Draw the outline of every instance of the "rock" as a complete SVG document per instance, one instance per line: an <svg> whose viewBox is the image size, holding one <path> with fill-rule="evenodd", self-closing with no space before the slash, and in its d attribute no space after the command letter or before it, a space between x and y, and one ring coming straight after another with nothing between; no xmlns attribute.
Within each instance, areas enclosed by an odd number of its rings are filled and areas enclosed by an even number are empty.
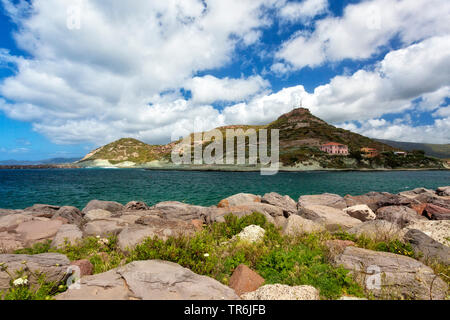
<svg viewBox="0 0 450 320"><path fill-rule="evenodd" d="M22 249L26 246L25 245L19 235L15 233L9 233L5 231L6 232L0 232L0 254L14 252L15 250Z"/></svg>
<svg viewBox="0 0 450 320"><path fill-rule="evenodd" d="M441 243L436 241L421 231L416 229L411 229L406 232L404 239L410 243L414 250L415 254L423 254L422 258L426 261L430 261L436 260L447 265L450 265L450 247L446 246Z"/></svg>
<svg viewBox="0 0 450 320"><path fill-rule="evenodd" d="M440 220L438 221L425 221L415 222L407 226L405 232L412 229L416 229L421 231L436 241L441 243L447 246L450 246L450 220Z"/></svg>
<svg viewBox="0 0 450 320"><path fill-rule="evenodd" d="M116 218L108 218L110 219L95 220L88 222L83 228L83 232L84 236L98 236L105 237L113 235L117 235L129 224L124 221L120 219Z"/></svg>
<svg viewBox="0 0 450 320"><path fill-rule="evenodd" d="M19 225L15 230L16 233L20 234L21 238L26 245L26 246L30 246L38 242L41 242L45 240L52 240L56 235L58 231L63 224L63 222L59 220L55 219L56 220L46 220L48 221L35 220L27 221Z"/></svg>
<svg viewBox="0 0 450 320"><path fill-rule="evenodd" d="M450 186L443 186L445 187L441 187L437 188L436 193L440 196L450 196Z"/></svg>
<svg viewBox="0 0 450 320"><path fill-rule="evenodd" d="M414 205L411 207L418 215L423 216L424 209L426 208L427 204L425 203L422 203Z"/></svg>
<svg viewBox="0 0 450 320"><path fill-rule="evenodd" d="M325 193L320 195L308 195L300 196L298 202L297 209L313 205L318 205L330 207L337 209L342 209L347 208L346 200L340 196L336 194Z"/></svg>
<svg viewBox="0 0 450 320"><path fill-rule="evenodd" d="M131 224L135 224L141 217L143 217L142 215L124 214L122 215L120 215L120 220L121 220L131 225Z"/></svg>
<svg viewBox="0 0 450 320"><path fill-rule="evenodd" d="M244 205L250 203L260 203L261 201L261 197L256 195L244 193L239 193L224 199L220 201L217 207L228 207Z"/></svg>
<svg viewBox="0 0 450 320"><path fill-rule="evenodd" d="M5 209L0 209L0 218L8 215L15 214L26 214L23 210L19 210Z"/></svg>
<svg viewBox="0 0 450 320"><path fill-rule="evenodd" d="M445 208L432 204L426 204L426 205L423 211L422 210L422 215L426 217L431 220L450 220L450 209Z"/></svg>
<svg viewBox="0 0 450 320"><path fill-rule="evenodd" d="M377 219L384 220L397 224L401 228L403 228L412 222L424 220L425 218L419 215L412 209L408 207L404 206L388 206L380 208L376 211L376 215Z"/></svg>
<svg viewBox="0 0 450 320"><path fill-rule="evenodd" d="M20 224L24 222L29 221L34 219L33 216L24 214L10 214L12 215L8 215L1 217L0 218L0 232L9 231L14 231L18 226Z"/></svg>
<svg viewBox="0 0 450 320"><path fill-rule="evenodd" d="M335 253L339 252L342 253L345 249L345 248L349 246L353 246L357 245L352 241L348 240L339 240L335 239L337 240L329 240L325 241L325 245L329 251Z"/></svg>
<svg viewBox="0 0 450 320"><path fill-rule="evenodd" d="M371 239L379 241L385 241L402 238L402 234L401 230L398 225L384 220L375 220L371 221L367 221L346 231L351 234L353 234L359 237L364 236Z"/></svg>
<svg viewBox="0 0 450 320"><path fill-rule="evenodd" d="M72 261L69 265L76 266L80 269L80 277L91 275L93 274L94 268L92 264L89 260L85 259L81 259L81 260Z"/></svg>
<svg viewBox="0 0 450 320"><path fill-rule="evenodd" d="M206 221L206 217L208 216L208 208L204 207L187 204L175 201L168 201L166 202L162 202L157 204L151 208L156 209L155 214L159 215L161 218L168 219L175 219L187 221L198 220Z"/></svg>
<svg viewBox="0 0 450 320"><path fill-rule="evenodd" d="M372 211L376 212L380 208L385 206L398 205L402 205L409 206L418 203L416 200L408 198L404 196L391 194L386 192L370 192L364 195L356 196L346 195L344 198L348 207L356 205L364 204L368 206Z"/></svg>
<svg viewBox="0 0 450 320"><path fill-rule="evenodd" d="M60 227L53 240L51 246L54 248L60 248L65 246L66 242L67 241L72 244L76 244L77 242L78 241L82 239L83 234L77 225L67 224L65 224Z"/></svg>
<svg viewBox="0 0 450 320"><path fill-rule="evenodd" d="M194 227L196 231L200 231L203 230L204 223L203 222L203 221L196 219L195 219L190 222Z"/></svg>
<svg viewBox="0 0 450 320"><path fill-rule="evenodd" d="M258 212L264 215L269 223L275 224L275 220L270 213L275 214L282 214L275 217L283 217L282 213L282 209L266 204L258 203L250 204L232 207L224 208L217 208L213 207L208 209L207 214L207 223L220 222L225 222L225 215L231 214L241 218L245 216L253 214L254 212Z"/></svg>
<svg viewBox="0 0 450 320"><path fill-rule="evenodd" d="M285 225L287 221L287 220L288 219L283 216L278 216L273 218L274 220L273 224L278 228L282 229Z"/></svg>
<svg viewBox="0 0 450 320"><path fill-rule="evenodd" d="M81 280L81 285L79 289L69 290L54 297L58 300L128 300L132 299L147 300L235 300L239 298L232 289L211 278L198 275L187 269L177 264L169 262L157 260L149 260L145 261L136 261L119 268L113 269L105 273L84 277Z"/></svg>
<svg viewBox="0 0 450 320"><path fill-rule="evenodd" d="M350 216L360 220L364 222L365 221L374 220L376 217L375 213L366 205L354 205L356 206L349 207L342 210Z"/></svg>
<svg viewBox="0 0 450 320"><path fill-rule="evenodd" d="M290 197L286 195L287 196L281 196L280 194L273 192L269 193L267 193L262 197L261 202L264 203L269 204L282 209L284 217L289 217L289 216L297 213L297 203Z"/></svg>
<svg viewBox="0 0 450 320"><path fill-rule="evenodd" d="M24 211L33 214L34 216L50 218L61 208L58 206L56 206L44 204L36 204L31 207L25 208Z"/></svg>
<svg viewBox="0 0 450 320"><path fill-rule="evenodd" d="M445 299L448 287L445 282L434 274L433 270L417 260L408 257L386 252L379 252L350 246L345 248L344 252L333 257L331 261L336 266L342 266L346 269L350 270L356 281L367 290L371 292L375 297L384 298L395 298L425 300L432 299Z"/></svg>
<svg viewBox="0 0 450 320"><path fill-rule="evenodd" d="M108 211L112 213L116 213L124 210L124 206L117 202L109 201L91 200L82 211L85 214L92 210L100 209Z"/></svg>
<svg viewBox="0 0 450 320"><path fill-rule="evenodd" d="M286 285L278 284L272 285L265 285L253 292L247 293L240 297L244 300L319 300L319 293L317 289L311 286L304 285L291 287Z"/></svg>
<svg viewBox="0 0 450 320"><path fill-rule="evenodd" d="M265 232L265 230L259 226L255 225L250 225L246 227L236 236L236 237L240 239L242 241L247 241L251 243L261 242L264 238Z"/></svg>
<svg viewBox="0 0 450 320"><path fill-rule="evenodd" d="M67 219L68 223L78 225L76 226L80 227L83 221L83 215L81 211L75 207L69 206L63 206L53 215L52 219L54 219L60 217Z"/></svg>
<svg viewBox="0 0 450 320"><path fill-rule="evenodd" d="M304 233L320 232L326 230L322 225L311 220L309 220L297 215L291 215L286 221L283 227L282 232L283 234L293 236Z"/></svg>
<svg viewBox="0 0 450 320"><path fill-rule="evenodd" d="M137 201L131 201L126 204L124 208L125 211L136 211L145 210L149 210L150 208L145 202Z"/></svg>
<svg viewBox="0 0 450 320"><path fill-rule="evenodd" d="M426 194L430 196L435 196L436 194L437 193L433 190L428 189L424 188L417 188L412 190L400 192L399 195L404 196L409 198L414 199L419 195L424 194Z"/></svg>
<svg viewBox="0 0 450 320"><path fill-rule="evenodd" d="M112 217L112 213L106 210L100 209L94 209L85 214L84 219L88 221L92 221L94 220L111 218Z"/></svg>
<svg viewBox="0 0 450 320"><path fill-rule="evenodd" d="M265 280L258 274L243 264L240 264L234 271L230 279L229 284L230 287L233 288L237 295L240 296L245 293L251 292L256 290L264 284Z"/></svg>
<svg viewBox="0 0 450 320"><path fill-rule="evenodd" d="M177 221L160 219L156 220L152 223L147 218L144 225L134 225L126 227L118 234L118 246L124 251L128 249L133 249L138 244L148 238L152 238L156 237L163 240L167 240L169 237L190 236L194 235L196 231L195 226L191 223L181 220Z"/></svg>
<svg viewBox="0 0 450 320"><path fill-rule="evenodd" d="M432 204L443 208L450 209L450 197L435 196L431 196L427 194L422 194L418 196L414 199L414 200L422 204Z"/></svg>
<svg viewBox="0 0 450 320"><path fill-rule="evenodd" d="M299 211L299 215L307 219L309 219L321 224L328 230L333 231L341 229L348 229L358 225L362 223L361 221L350 216L343 211L339 209L334 208L320 205L310 205L305 207L300 207Z"/></svg>
<svg viewBox="0 0 450 320"><path fill-rule="evenodd" d="M56 253L45 253L43 254L32 255L12 254L0 254L0 264L2 263L7 266L7 270L11 275L16 275L18 270L22 270L26 267L34 273L41 273L45 274L45 280L49 282L54 282L58 283L62 281L66 278L66 271L70 263L69 259L64 255ZM10 288L10 276L0 268L0 291L5 290ZM37 285L37 279L33 276L29 276L28 278L30 285ZM26 266L22 262L26 261Z"/></svg>

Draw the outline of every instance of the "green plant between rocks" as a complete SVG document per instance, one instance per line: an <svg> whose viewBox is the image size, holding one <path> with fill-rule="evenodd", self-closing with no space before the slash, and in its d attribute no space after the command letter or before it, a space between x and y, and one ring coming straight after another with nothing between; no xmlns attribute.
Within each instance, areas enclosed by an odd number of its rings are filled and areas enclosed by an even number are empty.
<svg viewBox="0 0 450 320"><path fill-rule="evenodd" d="M105 238L87 237L74 244L67 243L61 248L51 248L51 242L37 244L32 247L15 251L24 254L37 254L47 252L55 252L64 254L71 260L87 259L94 265L94 274L101 273L134 261L157 259L178 263L198 274L211 277L227 285L233 272L238 265L245 264L264 278L266 284L310 285L318 289L322 299L336 299L345 294L360 297L368 297L366 292L357 284L345 269L333 266L328 260L328 250L324 243L328 240L338 239L355 241L356 246L372 250L389 252L414 257L414 253L410 245L396 239L377 241L362 236L358 237L344 232L331 233L327 232L305 234L294 236L285 236L260 213L254 213L240 218L230 214L225 216L225 222L218 222L208 225L191 237L171 237L164 241L155 237L146 239L131 250L121 251L117 244L117 236L112 236ZM263 240L253 244L234 237L248 225L258 225L266 231ZM59 292L48 292L43 289L43 293L35 296L43 299ZM27 294L16 291L5 298L19 298Z"/></svg>

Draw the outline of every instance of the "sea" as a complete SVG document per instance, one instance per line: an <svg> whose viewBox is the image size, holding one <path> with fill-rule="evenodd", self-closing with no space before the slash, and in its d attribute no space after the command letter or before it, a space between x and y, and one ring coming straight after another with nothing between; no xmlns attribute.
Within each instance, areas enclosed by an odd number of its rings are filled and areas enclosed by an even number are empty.
<svg viewBox="0 0 450 320"><path fill-rule="evenodd" d="M23 209L37 203L64 206L74 206L81 209L92 199L114 201L124 204L132 200L143 201L150 205L165 201L176 201L205 206L215 205L222 199L241 192L263 195L270 192L276 192L283 195L288 195L296 201L300 195L327 193L359 195L372 191L396 193L420 187L434 189L440 186L450 185L450 171L375 171L371 172L351 171L323 171L281 172L271 176L264 176L257 172L172 171L165 171L138 169L52 169L0 170L0 208L9 209Z"/></svg>

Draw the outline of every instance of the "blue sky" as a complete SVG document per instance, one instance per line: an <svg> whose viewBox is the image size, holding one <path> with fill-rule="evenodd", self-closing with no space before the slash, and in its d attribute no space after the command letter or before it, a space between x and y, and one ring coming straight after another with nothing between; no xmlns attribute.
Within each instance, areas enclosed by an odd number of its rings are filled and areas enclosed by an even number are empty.
<svg viewBox="0 0 450 320"><path fill-rule="evenodd" d="M275 0L238 0L171 0L158 3L88 0L70 1L48 0L44 1L0 0L0 159L35 160L48 158L81 156L96 147L122 137L134 137L149 143L165 143L185 132L210 129L221 125L242 123L255 124L268 123L300 103L316 115L333 124L371 137L413 142L450 143L450 25L450 4L444 0L384 0L350 1L307 0L299 1Z"/></svg>

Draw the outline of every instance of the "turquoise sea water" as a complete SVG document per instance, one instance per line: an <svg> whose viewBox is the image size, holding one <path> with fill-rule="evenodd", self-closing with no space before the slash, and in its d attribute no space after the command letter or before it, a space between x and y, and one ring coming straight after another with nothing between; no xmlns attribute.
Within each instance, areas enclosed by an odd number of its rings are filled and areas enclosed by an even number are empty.
<svg viewBox="0 0 450 320"><path fill-rule="evenodd" d="M273 176L262 176L257 172L213 172L191 171L153 171L138 169L50 169L48 170L0 170L0 208L21 209L37 203L60 205L71 205L82 209L86 203L93 199L116 201L124 204L133 200L144 201L151 205L158 202L171 200L206 206L217 204L221 199L237 193L244 192L262 195L272 191L288 195L297 200L300 195L322 193L326 192L339 194L343 196L347 194L357 195L373 191L385 191L394 193L418 187L435 188L439 186L450 185L450 171L401 171L377 172L281 172Z"/></svg>

